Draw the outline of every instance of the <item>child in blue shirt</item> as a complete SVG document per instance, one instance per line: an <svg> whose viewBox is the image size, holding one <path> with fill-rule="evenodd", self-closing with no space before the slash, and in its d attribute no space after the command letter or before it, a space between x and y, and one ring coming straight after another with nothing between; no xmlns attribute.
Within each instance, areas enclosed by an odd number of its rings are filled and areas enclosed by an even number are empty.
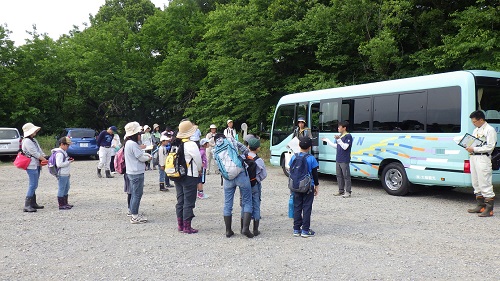
<svg viewBox="0 0 500 281"><path fill-rule="evenodd" d="M293 235L297 237L301 236L304 238L313 237L315 233L310 227L310 221L314 197L318 195L319 190L318 171L319 164L314 157L307 157L307 166L309 174L312 176L313 180L311 183L311 189L306 193L293 192L294 210L294 216ZM299 138L299 145L300 149L299 156L308 153L312 145L312 141L310 137L307 136ZM297 155L293 155L289 163L291 167L296 156Z"/></svg>

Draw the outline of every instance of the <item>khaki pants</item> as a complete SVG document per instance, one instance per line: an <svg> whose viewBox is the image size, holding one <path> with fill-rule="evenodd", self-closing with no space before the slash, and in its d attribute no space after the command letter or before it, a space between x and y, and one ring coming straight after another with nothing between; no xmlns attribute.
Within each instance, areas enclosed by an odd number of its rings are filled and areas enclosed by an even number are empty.
<svg viewBox="0 0 500 281"><path fill-rule="evenodd" d="M470 155L471 176L471 180L475 195L481 195L486 198L491 198L496 196L493 190L492 179L492 167L490 157L486 155Z"/></svg>
<svg viewBox="0 0 500 281"><path fill-rule="evenodd" d="M213 169L216 170L218 169L215 163L214 156L212 152L213 148L214 147L209 147L206 149L207 165L207 171L210 173L214 172L211 167L215 167Z"/></svg>

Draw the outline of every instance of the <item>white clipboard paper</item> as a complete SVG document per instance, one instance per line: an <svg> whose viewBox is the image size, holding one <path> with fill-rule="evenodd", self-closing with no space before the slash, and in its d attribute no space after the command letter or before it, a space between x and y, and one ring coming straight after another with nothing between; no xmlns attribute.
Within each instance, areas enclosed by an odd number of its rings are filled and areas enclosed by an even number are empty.
<svg viewBox="0 0 500 281"><path fill-rule="evenodd" d="M287 147L293 151L293 153L299 153L300 151L299 143L299 139L296 137L294 137L287 145Z"/></svg>
<svg viewBox="0 0 500 281"><path fill-rule="evenodd" d="M483 145L484 142L481 140L475 137L470 134L466 133L459 143L457 144L465 148L470 147L477 147Z"/></svg>

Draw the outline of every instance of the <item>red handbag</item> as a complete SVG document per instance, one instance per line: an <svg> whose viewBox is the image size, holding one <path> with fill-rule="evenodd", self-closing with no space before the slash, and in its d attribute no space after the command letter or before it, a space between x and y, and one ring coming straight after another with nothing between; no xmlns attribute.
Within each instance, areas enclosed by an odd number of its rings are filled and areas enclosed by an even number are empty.
<svg viewBox="0 0 500 281"><path fill-rule="evenodd" d="M14 161L14 165L18 168L26 170L29 165L31 161L31 157L27 157L26 155L21 152L19 152Z"/></svg>

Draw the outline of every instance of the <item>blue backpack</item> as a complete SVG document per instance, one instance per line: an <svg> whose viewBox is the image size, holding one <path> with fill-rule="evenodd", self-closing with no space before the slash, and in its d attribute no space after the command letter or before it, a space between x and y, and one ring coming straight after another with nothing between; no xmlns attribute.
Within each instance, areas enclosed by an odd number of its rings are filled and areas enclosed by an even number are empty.
<svg viewBox="0 0 500 281"><path fill-rule="evenodd" d="M240 157L237 150L229 140L225 138L219 138L213 151L215 160L218 166L220 172L223 178L228 180L232 180L245 170L244 164L244 159Z"/></svg>
<svg viewBox="0 0 500 281"><path fill-rule="evenodd" d="M312 179L309 173L308 168L307 158L311 155L307 153L303 154L297 153L295 157L290 166L289 179L288 188L293 192L304 193L308 193L311 189L311 185Z"/></svg>

